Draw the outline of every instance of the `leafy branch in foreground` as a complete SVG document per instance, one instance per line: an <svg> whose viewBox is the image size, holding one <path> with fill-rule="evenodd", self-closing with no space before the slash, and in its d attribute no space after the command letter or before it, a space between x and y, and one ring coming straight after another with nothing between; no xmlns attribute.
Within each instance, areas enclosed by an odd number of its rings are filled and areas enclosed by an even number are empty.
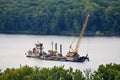
<svg viewBox="0 0 120 80"><path fill-rule="evenodd" d="M34 67L30 67L26 65L27 66L22 66L19 68L11 68L13 69L8 68L2 72L1 70L0 73L0 80L119 80L120 78L120 64L107 64L105 65L100 65L98 69L97 70L93 72L90 70L89 69L84 71L83 72L78 69L74 70L72 70L74 69L70 67L69 69L64 69L64 66L57 67L55 66L52 68L47 68L43 67L45 68Z"/></svg>

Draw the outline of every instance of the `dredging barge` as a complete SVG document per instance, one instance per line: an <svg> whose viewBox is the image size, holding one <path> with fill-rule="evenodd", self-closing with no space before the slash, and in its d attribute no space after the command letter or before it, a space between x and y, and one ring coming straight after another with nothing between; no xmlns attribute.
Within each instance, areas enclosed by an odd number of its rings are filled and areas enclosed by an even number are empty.
<svg viewBox="0 0 120 80"><path fill-rule="evenodd" d="M58 53L57 48L57 42L55 45L55 50L49 50L47 54L44 50L43 52L43 43L38 43L40 42L35 43L35 49L34 47L31 51L30 49L26 54L25 52L26 56L26 57L39 58L41 60L45 60L60 61L64 61L68 62L66 61L73 62L85 62L86 60L89 61L89 58L87 53L86 56L81 56L78 54L78 50L80 46L80 42L82 38L84 32L87 25L88 19L89 19L89 15L88 14L83 25L79 38L76 45L75 49L72 48L72 44L68 47L73 51L69 51L66 56L63 56L62 53L62 45L60 45L60 53ZM52 43L52 48L53 46L53 41Z"/></svg>

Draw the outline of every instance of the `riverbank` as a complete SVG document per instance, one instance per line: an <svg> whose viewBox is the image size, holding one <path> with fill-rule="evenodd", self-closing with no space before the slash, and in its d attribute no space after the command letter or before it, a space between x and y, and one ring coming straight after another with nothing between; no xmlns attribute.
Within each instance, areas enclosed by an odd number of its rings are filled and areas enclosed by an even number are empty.
<svg viewBox="0 0 120 80"><path fill-rule="evenodd" d="M63 36L79 36L79 33L65 33L51 34L43 33L29 32L9 32L5 31L7 32L0 32L0 34L19 34L32 35L50 35ZM104 33L104 34L99 32L93 33L89 33L91 32L87 33L84 33L84 36L89 37L112 37L113 36L120 37L120 33Z"/></svg>

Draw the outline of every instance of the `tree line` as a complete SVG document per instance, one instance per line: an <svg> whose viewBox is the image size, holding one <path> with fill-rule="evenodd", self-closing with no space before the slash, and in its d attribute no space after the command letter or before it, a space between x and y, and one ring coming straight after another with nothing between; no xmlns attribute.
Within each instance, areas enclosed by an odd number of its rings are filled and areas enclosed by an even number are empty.
<svg viewBox="0 0 120 80"><path fill-rule="evenodd" d="M0 80L119 80L120 78L120 64L113 64L109 63L111 64L102 65L101 64L97 70L93 72L89 69L86 70L82 72L82 71L78 69L74 70L72 70L74 69L70 67L69 69L64 69L64 66L57 67L55 66L52 68L47 68L43 67L45 68L34 67L30 67L26 65L27 66L20 66L20 68L8 68L2 72L1 70L0 73Z"/></svg>
<svg viewBox="0 0 120 80"><path fill-rule="evenodd" d="M0 33L17 33L36 34L55 34L62 35L60 34L67 35L78 35L80 32L86 16L88 13L90 16L90 20L89 18L88 26L85 32L85 35L120 35L120 0L43 0L0 0Z"/></svg>

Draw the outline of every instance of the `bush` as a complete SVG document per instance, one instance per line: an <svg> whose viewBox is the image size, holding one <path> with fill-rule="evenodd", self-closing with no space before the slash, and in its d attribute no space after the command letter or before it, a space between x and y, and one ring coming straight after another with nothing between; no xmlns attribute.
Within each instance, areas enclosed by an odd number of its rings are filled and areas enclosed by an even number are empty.
<svg viewBox="0 0 120 80"><path fill-rule="evenodd" d="M93 72L92 71L88 69L83 72L77 69L76 70L72 70L74 69L70 67L69 69L64 69L64 66L57 67L55 66L52 68L46 68L32 67L26 66L28 65L19 68L13 69L15 68L9 69L11 68L7 68L4 72L0 71L0 80L119 80L120 78L120 64L108 64L104 65L100 65L98 69L99 70L97 70Z"/></svg>

